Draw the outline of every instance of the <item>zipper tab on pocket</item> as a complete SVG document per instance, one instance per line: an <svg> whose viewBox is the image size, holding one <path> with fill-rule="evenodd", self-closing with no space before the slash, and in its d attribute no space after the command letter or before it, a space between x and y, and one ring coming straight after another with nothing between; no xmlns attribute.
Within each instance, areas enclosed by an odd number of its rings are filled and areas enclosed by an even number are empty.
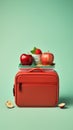
<svg viewBox="0 0 73 130"><path fill-rule="evenodd" d="M22 89L22 83L19 83L19 90L21 93Z"/></svg>

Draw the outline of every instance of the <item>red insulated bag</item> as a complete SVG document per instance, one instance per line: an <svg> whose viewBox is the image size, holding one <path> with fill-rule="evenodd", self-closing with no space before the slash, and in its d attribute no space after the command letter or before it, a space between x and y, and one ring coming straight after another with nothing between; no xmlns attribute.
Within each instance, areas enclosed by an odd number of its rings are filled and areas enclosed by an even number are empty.
<svg viewBox="0 0 73 130"><path fill-rule="evenodd" d="M59 78L57 72L52 69L47 69L47 70L40 68L33 68L27 71L21 70L16 74L15 79L13 91L15 98L15 102L17 106L22 107L53 107L57 106L59 98Z"/></svg>

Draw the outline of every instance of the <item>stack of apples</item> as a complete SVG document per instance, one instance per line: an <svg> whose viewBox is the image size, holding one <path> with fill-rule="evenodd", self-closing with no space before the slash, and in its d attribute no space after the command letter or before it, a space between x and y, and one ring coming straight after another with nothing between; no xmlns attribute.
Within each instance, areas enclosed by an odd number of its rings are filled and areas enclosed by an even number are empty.
<svg viewBox="0 0 73 130"><path fill-rule="evenodd" d="M41 52L43 51L39 48L34 47L33 50L29 51L32 53L30 54L25 54L25 53L20 56L20 61L22 65L32 65L35 60L36 65L37 64L39 64L40 63L42 65L52 65L54 60L54 55L52 53L48 52ZM37 60L36 61L36 59L37 59ZM37 63L37 61L38 61L38 62Z"/></svg>

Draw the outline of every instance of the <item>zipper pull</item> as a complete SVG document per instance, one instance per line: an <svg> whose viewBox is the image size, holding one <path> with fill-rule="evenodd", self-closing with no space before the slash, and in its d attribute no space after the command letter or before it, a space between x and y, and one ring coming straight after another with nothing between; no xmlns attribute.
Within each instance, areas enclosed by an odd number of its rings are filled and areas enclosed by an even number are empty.
<svg viewBox="0 0 73 130"><path fill-rule="evenodd" d="M22 83L19 83L19 90L21 93L22 89Z"/></svg>

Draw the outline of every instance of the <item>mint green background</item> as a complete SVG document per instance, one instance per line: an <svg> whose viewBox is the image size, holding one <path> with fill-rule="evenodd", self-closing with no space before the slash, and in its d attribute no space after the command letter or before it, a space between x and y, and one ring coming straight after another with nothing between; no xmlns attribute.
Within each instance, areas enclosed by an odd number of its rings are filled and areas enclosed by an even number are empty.
<svg viewBox="0 0 73 130"><path fill-rule="evenodd" d="M73 0L0 0L0 129L5 130L18 130L22 129L27 130L49 130L47 129L54 130L72 130L73 128ZM54 53L56 66L55 68L59 75L60 81L60 98L59 102L66 102L67 106L67 108L62 110L63 109L55 108L20 108L16 107L13 109L7 109L5 105L6 100L10 100L14 102L14 99L12 93L14 78L15 75L18 70L19 58L19 56L23 53L27 53L35 46L41 48L44 52L49 50L50 52Z"/></svg>

